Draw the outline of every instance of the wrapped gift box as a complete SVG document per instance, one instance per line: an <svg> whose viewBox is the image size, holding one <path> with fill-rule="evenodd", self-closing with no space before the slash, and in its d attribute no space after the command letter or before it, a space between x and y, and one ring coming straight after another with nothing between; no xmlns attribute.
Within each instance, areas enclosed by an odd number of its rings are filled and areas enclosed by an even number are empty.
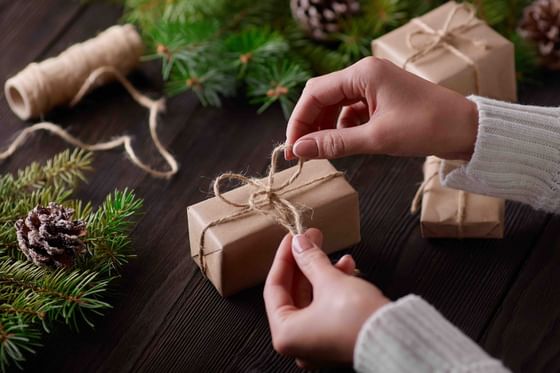
<svg viewBox="0 0 560 373"><path fill-rule="evenodd" d="M280 242L287 230L269 216L256 212L252 212L237 219L212 226L206 230L203 249L204 263L201 268L222 296L229 296L243 289L257 285L265 280ZM349 184L342 174L322 182L313 183L302 188L300 186L308 182L336 172L335 168L327 160L311 160L304 164L301 173L289 187L291 191L283 192L281 196L303 210L304 226L320 228L324 235L324 252L331 253L360 242L358 194ZM200 254L200 238L204 228L216 220L236 213L240 208L230 205L216 196L188 207L188 223L191 254L196 263L201 267ZM253 185L245 185L223 194L232 201L246 202L255 189ZM274 185L279 185L291 177L296 169L293 167L275 174Z"/></svg>
<svg viewBox="0 0 560 373"><path fill-rule="evenodd" d="M464 95L475 94L506 101L516 101L517 97L513 44L475 16L474 8L468 4L451 1L383 36L372 42L372 52L374 56L386 59L425 79L453 90ZM477 195L443 187L438 177L433 177L434 173L439 173L439 169L433 167L457 167L461 164L438 160L434 157L429 157L426 162L424 172L425 181L420 220L422 237L491 238L503 238L504 201L500 199Z"/></svg>
<svg viewBox="0 0 560 373"><path fill-rule="evenodd" d="M471 17L471 8L466 4L461 4L451 1L416 19L372 41L372 52L374 56L387 59L401 67L406 63L407 70L425 79L465 95L475 94L506 101L517 101L516 81L513 44L479 19ZM445 22L450 21L448 29L449 33L444 41L427 53L413 60L409 59L433 43L438 33L444 30Z"/></svg>
<svg viewBox="0 0 560 373"><path fill-rule="evenodd" d="M425 180L423 200L421 211L421 228L422 236L428 238L442 238L446 237L469 238L503 238L504 224L504 200L495 198L442 187L440 182L439 173L442 162L440 158L433 157L427 157L424 167ZM447 161L444 166L450 168L461 166L460 162Z"/></svg>

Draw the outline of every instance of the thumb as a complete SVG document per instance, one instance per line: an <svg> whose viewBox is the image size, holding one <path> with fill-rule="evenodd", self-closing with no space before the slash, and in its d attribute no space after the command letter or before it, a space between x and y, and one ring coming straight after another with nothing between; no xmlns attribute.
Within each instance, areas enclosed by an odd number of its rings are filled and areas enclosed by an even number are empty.
<svg viewBox="0 0 560 373"><path fill-rule="evenodd" d="M295 155L300 158L312 159L317 158L325 158L329 159L338 158L350 155L367 152L366 146L368 137L367 132L367 126L356 126L356 127L322 130L311 133L300 138L293 146L292 150Z"/></svg>
<svg viewBox="0 0 560 373"><path fill-rule="evenodd" d="M334 267L325 253L304 234L294 235L292 242L292 249L294 258L298 266L302 272L312 284L315 284L327 275L338 272Z"/></svg>

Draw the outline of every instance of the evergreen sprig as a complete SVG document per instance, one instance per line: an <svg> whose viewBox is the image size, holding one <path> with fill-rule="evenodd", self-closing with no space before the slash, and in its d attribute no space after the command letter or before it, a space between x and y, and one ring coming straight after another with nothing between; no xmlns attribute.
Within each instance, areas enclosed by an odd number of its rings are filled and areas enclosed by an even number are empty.
<svg viewBox="0 0 560 373"><path fill-rule="evenodd" d="M167 82L168 93L173 95L190 90L194 91L204 105L220 106L222 98L244 91L251 101L261 105L261 111L273 102L280 102L285 115L289 115L289 109L297 98L302 87L301 77L327 73L344 67L369 54L371 40L442 4L446 0L361 0L361 14L340 21L341 31L334 35L332 43L319 43L309 39L292 18L287 0L172 0L123 0L126 8L125 20L138 24L150 49L149 58L159 58L162 62L162 75ZM531 0L470 0L478 9L479 17L515 43L518 78L523 79L536 69L534 47L521 39L515 30L523 9ZM271 99L265 86L273 85L282 80L286 86L290 86L288 94L276 99Z"/></svg>
<svg viewBox="0 0 560 373"><path fill-rule="evenodd" d="M0 371L4 372L11 366L21 367L27 355L32 354L40 344L41 334L50 331L59 324L65 324L77 330L82 322L93 328L93 317L112 307L103 299L113 279L118 276L121 268L132 256L130 234L134 219L143 204L130 190L116 191L109 195L95 211L90 203L69 198L79 182L85 181L84 172L91 170L92 154L78 150L68 150L55 156L44 164L33 163L15 174L0 175ZM14 224L17 219L24 217L35 205L46 205L51 201L76 209L74 218L86 221L88 233L84 240L88 253L78 259L73 269L51 269L47 267L39 267L25 260L18 248Z"/></svg>

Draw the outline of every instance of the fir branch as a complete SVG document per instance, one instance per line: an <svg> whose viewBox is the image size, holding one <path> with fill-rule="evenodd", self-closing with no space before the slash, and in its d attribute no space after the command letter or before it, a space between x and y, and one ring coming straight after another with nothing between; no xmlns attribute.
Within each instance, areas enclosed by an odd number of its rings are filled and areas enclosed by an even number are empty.
<svg viewBox="0 0 560 373"><path fill-rule="evenodd" d="M233 96L236 90L235 69L235 65L224 63L224 59L218 55L213 56L215 57L201 56L191 61L178 61L175 65L171 73L170 81L166 85L167 92L172 95L191 90L196 94L203 105L221 106L221 96L228 97ZM216 61L220 61L220 64L216 66Z"/></svg>
<svg viewBox="0 0 560 373"><path fill-rule="evenodd" d="M132 256L129 234L133 224L132 218L141 208L142 202L130 191L126 190L109 195L94 214L91 203L68 199L77 183L85 180L83 172L90 169L92 158L90 153L75 150L61 153L42 165L34 163L14 175L0 176L0 234L0 370L4 371L12 366L20 366L27 354L33 353L41 334L39 324L44 332L49 332L52 326L60 322L77 329L82 321L93 328L91 317L111 307L103 298L109 285L125 262ZM29 210L38 205L46 206L50 202L62 203L75 209L74 218L86 221L90 232L85 240L88 253L78 258L79 265L71 270L62 268L55 270L48 267L39 267L25 259L19 249L16 237L15 220L26 216Z"/></svg>
<svg viewBox="0 0 560 373"><path fill-rule="evenodd" d="M281 59L289 59L302 70L310 71L314 74L323 74L343 68L369 54L371 40L402 25L410 19L421 15L443 4L445 0L412 1L408 0L361 0L361 13L339 21L340 33L332 35L334 40L329 43L319 43L310 39L293 19L286 3L278 0L171 0L123 0L126 4L127 14L125 18L140 25L152 52L150 58L158 57L162 59L164 79L168 80L168 93L174 95L193 89L204 105L220 106L221 98L237 93L236 88L247 88L246 94L252 98L252 102L261 104L261 111L272 103L261 93L256 95L255 78L247 76L250 71L263 71ZM527 44L520 41L515 32L521 12L531 0L469 0L478 7L480 17L505 36L521 47L516 49L516 60L518 64L518 76L527 77L527 72L535 70L534 58ZM285 114L291 100L277 99L282 104ZM187 30L192 30L198 36L194 38L184 35ZM212 27L204 26L204 22L213 22Z"/></svg>
<svg viewBox="0 0 560 373"><path fill-rule="evenodd" d="M177 60L192 61L207 49L211 49L214 47L212 43L218 31L219 25L215 20L203 20L190 23L186 28L184 24L177 21L163 21L156 24L149 30L145 32L146 43L151 53L144 58L149 59L154 59L159 58L162 62L162 74L165 80L168 79L174 64Z"/></svg>
<svg viewBox="0 0 560 373"><path fill-rule="evenodd" d="M37 328L31 325L20 322L18 316L13 314L0 314L0 371L5 372L12 366L14 366L21 369L25 358L26 354L34 353L36 347L40 346L39 341L41 334Z"/></svg>
<svg viewBox="0 0 560 373"><path fill-rule="evenodd" d="M106 273L112 275L119 272L123 264L127 263L129 259L133 256L131 248L131 242L129 238L129 234L134 222L132 218L137 215L142 206L143 201L135 197L135 194L126 189L123 192L117 191L107 197L103 204L99 207L95 213L90 215L87 221L88 235L86 242L91 253L91 257L87 259L87 267L95 270L101 273Z"/></svg>
<svg viewBox="0 0 560 373"><path fill-rule="evenodd" d="M289 46L285 39L277 32L273 31L269 28L265 27L260 28L250 27L238 33L234 33L225 39L224 44L226 51L230 54L234 64L239 70L239 76L244 76L247 70L248 66L255 64L263 64L269 62L271 58L277 57L288 52Z"/></svg>
<svg viewBox="0 0 560 373"><path fill-rule="evenodd" d="M266 66L259 65L254 67L247 78L248 94L252 98L251 102L262 104L258 111L262 112L275 102L280 102L285 118L288 118L299 95L299 89L310 77L309 73L296 64L287 59L283 59Z"/></svg>
<svg viewBox="0 0 560 373"><path fill-rule="evenodd" d="M98 273L87 271L73 271L69 272L62 269L52 271L47 268L38 267L29 262L8 260L0 264L0 286L5 290L27 291L40 298L40 304L46 305L44 309L34 311L46 313L49 324L59 320L73 327L77 330L79 321L84 320L89 326L93 327L93 323L89 319L88 313L100 314L101 309L111 308L109 304L98 299L106 290L111 279L97 280ZM8 293L4 292L4 302L13 301ZM0 310L0 315L11 314L5 310ZM15 313L20 317L23 315Z"/></svg>

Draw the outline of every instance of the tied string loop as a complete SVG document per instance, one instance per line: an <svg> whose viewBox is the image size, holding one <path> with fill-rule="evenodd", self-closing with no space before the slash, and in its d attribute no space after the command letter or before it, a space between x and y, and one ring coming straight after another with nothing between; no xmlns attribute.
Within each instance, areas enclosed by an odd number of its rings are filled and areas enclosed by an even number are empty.
<svg viewBox="0 0 560 373"><path fill-rule="evenodd" d="M449 13L442 28L435 30L419 18L412 19L413 22L421 28L407 35L407 44L409 48L416 51L404 61L402 68L406 70L409 63L413 63L421 59L435 50L441 48L445 48L473 68L475 75L475 93L480 92L480 72L475 62L466 54L454 46L454 41L462 40L476 47L487 49L489 45L483 40L479 40L468 37L464 35L465 32L484 23L484 22L476 18L476 10L472 4L462 3L455 6ZM454 26L452 24L460 10L467 11L467 18L462 22ZM426 36L430 41L426 43L422 43L418 42L418 36Z"/></svg>
<svg viewBox="0 0 560 373"><path fill-rule="evenodd" d="M424 170L429 166L434 166L435 171L429 175L425 177L424 181L419 186L412 201L410 211L413 214L417 213L420 207L421 202L425 193L429 193L431 191L427 187L439 176L441 161L441 159L434 157L428 157L424 165ZM457 212L456 216L457 230L457 238L464 238L464 223L466 212L466 208L467 192L460 190L456 190L457 194Z"/></svg>
<svg viewBox="0 0 560 373"><path fill-rule="evenodd" d="M260 214L270 218L294 235L304 233L303 217L302 210L283 196L291 192L303 189L311 185L319 184L343 175L342 172L337 171L310 180L296 186L292 186L301 174L305 160L300 158L295 171L290 177L279 185L275 186L274 183L279 156L283 153L286 145L279 145L272 151L270 168L267 177L263 179L252 178L236 173L225 173L216 178L213 184L214 195L227 204L240 209L229 215L211 221L203 228L200 235L198 255L202 272L206 277L207 269L204 250L206 233L209 229L215 226L240 219L251 214ZM222 183L227 180L236 181L252 186L254 190L249 196L246 202L236 202L226 197L221 190Z"/></svg>
<svg viewBox="0 0 560 373"><path fill-rule="evenodd" d="M149 110L149 124L150 136L159 153L168 165L170 170L165 171L157 170L140 160L132 146L132 137L127 135L120 136L108 141L94 144L86 144L56 124L49 122L40 122L26 128L19 133L8 147L0 155L0 160L5 160L15 153L18 148L23 145L34 132L47 131L59 137L70 144L88 151L104 151L113 149L123 146L132 163L152 176L160 178L170 178L178 172L179 167L177 162L161 142L157 133L157 115L165 110L165 99L154 100L141 93L115 68L108 66L104 66L93 71L86 79L70 104L71 107L79 103L82 99L96 84L100 80L108 75L112 76L118 80L137 103Z"/></svg>

